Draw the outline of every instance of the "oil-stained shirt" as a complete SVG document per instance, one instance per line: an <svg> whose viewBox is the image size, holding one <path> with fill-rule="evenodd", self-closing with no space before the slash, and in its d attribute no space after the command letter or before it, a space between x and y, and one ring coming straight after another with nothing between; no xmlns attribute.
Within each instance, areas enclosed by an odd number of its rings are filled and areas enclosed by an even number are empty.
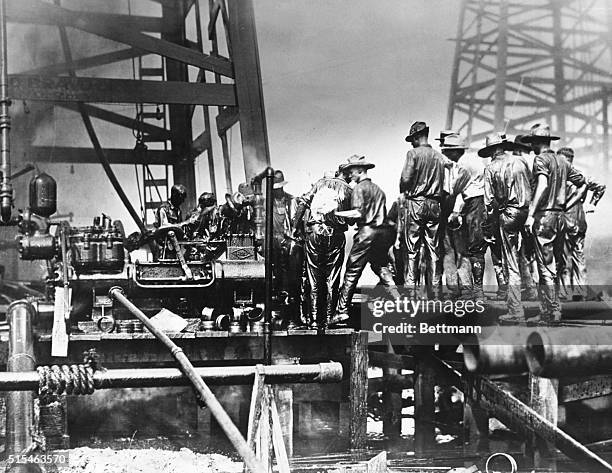
<svg viewBox="0 0 612 473"><path fill-rule="evenodd" d="M368 178L358 182L353 189L351 199L351 206L353 210L359 210L361 216L356 222L358 227L369 226L377 227L382 225L386 219L386 196L380 187L375 184Z"/></svg>
<svg viewBox="0 0 612 473"><path fill-rule="evenodd" d="M335 210L343 211L351 209L351 203L352 189L344 180L337 178L330 178L324 177L315 182L310 191L299 198L300 203L304 202L310 209L307 219L307 224L324 223L337 229L346 230L348 226L345 219L334 214Z"/></svg>
<svg viewBox="0 0 612 473"><path fill-rule="evenodd" d="M490 210L494 209L499 210L503 210L509 207L520 208L528 207L531 201L532 195L530 181L530 173L526 162L521 156L515 156L504 153L503 155L495 156L487 166L484 172L484 197L486 208Z"/></svg>
<svg viewBox="0 0 612 473"><path fill-rule="evenodd" d="M413 148L407 152L406 160L401 174L400 185L400 193L404 193L407 198L425 197L440 200L444 189L445 167L448 164L453 162L436 151L428 145Z"/></svg>
<svg viewBox="0 0 612 473"><path fill-rule="evenodd" d="M548 183L544 193L535 211L550 210L564 210L567 199L567 182L571 182L579 188L585 183L585 179L583 175L573 167L565 157L550 150L546 150L539 155L535 157L533 168L534 179L537 183L538 176L543 175L547 177Z"/></svg>

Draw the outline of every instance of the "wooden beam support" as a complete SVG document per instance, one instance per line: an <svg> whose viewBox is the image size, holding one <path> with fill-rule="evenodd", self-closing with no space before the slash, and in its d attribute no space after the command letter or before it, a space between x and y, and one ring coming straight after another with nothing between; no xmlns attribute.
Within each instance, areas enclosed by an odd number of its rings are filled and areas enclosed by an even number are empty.
<svg viewBox="0 0 612 473"><path fill-rule="evenodd" d="M367 374L368 368L368 333L363 331L351 333L351 343L350 382L349 402L350 408L349 435L351 449L362 449L366 447L367 439L367 400L368 378Z"/></svg>
<svg viewBox="0 0 612 473"><path fill-rule="evenodd" d="M32 162L55 163L94 164L99 164L99 160L93 149L89 148L58 147L46 146L33 146L28 149L27 159ZM131 149L106 148L104 151L108 161L112 164L149 164L153 165L157 164L162 165L171 164L177 159L174 152L162 150L148 150L146 156L146 161L137 158L137 154Z"/></svg>
<svg viewBox="0 0 612 473"><path fill-rule="evenodd" d="M118 27L126 28L136 31L154 32L159 33L165 31L165 26L161 17L118 14L87 11L71 11L72 13L81 15L84 18L97 23L102 27ZM54 22L53 16L46 14L46 10L39 12L27 9L30 7L29 2L22 0L7 0L7 13L8 21L18 23L37 24L54 26L58 24ZM77 28L77 25L69 25Z"/></svg>
<svg viewBox="0 0 612 473"><path fill-rule="evenodd" d="M237 107L223 107L220 111L216 118L217 130L219 135L225 134L232 126L238 122L239 118L239 112Z"/></svg>
<svg viewBox="0 0 612 473"><path fill-rule="evenodd" d="M31 76L27 75L10 75L9 80L9 94L14 99L50 101L117 103L153 103L215 105L235 105L234 85L229 84L216 84L192 83L176 81L153 81L118 79Z"/></svg>
<svg viewBox="0 0 612 473"><path fill-rule="evenodd" d="M559 402L564 403L610 395L612 394L612 378L608 374L587 379L572 380L572 381L564 379L562 384L559 388Z"/></svg>
<svg viewBox="0 0 612 473"><path fill-rule="evenodd" d="M205 130L192 141L189 154L189 158L196 158L211 147L210 134Z"/></svg>
<svg viewBox="0 0 612 473"><path fill-rule="evenodd" d="M138 125L143 132L149 137L161 140L171 140L171 134L169 130L144 122L137 124L135 118L131 118L121 114L92 105L84 104L86 112L92 117L127 128L133 129ZM79 113L79 106L73 102L61 102L56 105Z"/></svg>
<svg viewBox="0 0 612 473"><path fill-rule="evenodd" d="M122 61L141 56L146 55L145 51L135 48L125 48L120 50L74 60L72 64L74 70L79 70L102 66L108 64ZM69 69L69 64L65 63L54 64L26 71L21 74L27 75L59 75L68 73Z"/></svg>
<svg viewBox="0 0 612 473"><path fill-rule="evenodd" d="M208 70L229 77L233 77L232 64L227 60L205 54L166 40L153 37L142 33L120 21L105 23L97 20L92 14L65 9L39 0L7 0L14 20L29 23L41 23L76 28L117 42L126 44L187 64Z"/></svg>
<svg viewBox="0 0 612 473"><path fill-rule="evenodd" d="M270 165L270 158L260 66L253 4L253 0L230 0L228 6L229 33L236 81L236 92L240 118L240 125L244 166L247 181L261 172Z"/></svg>

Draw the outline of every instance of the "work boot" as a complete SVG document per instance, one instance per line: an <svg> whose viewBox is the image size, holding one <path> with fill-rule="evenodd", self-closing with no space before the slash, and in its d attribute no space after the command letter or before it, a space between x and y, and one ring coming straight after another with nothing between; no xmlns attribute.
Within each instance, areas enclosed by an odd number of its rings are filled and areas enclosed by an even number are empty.
<svg viewBox="0 0 612 473"><path fill-rule="evenodd" d="M534 326L547 326L551 325L553 320L550 314L542 312L540 312L537 316L531 317L526 320L527 325Z"/></svg>
<svg viewBox="0 0 612 473"><path fill-rule="evenodd" d="M538 294L536 289L532 288L527 288L524 292L522 296L522 300L525 301L537 301L538 299Z"/></svg>

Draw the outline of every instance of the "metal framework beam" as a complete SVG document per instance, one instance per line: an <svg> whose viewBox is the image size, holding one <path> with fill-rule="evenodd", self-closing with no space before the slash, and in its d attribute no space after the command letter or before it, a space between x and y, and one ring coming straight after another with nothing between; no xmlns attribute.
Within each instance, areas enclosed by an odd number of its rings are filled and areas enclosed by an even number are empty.
<svg viewBox="0 0 612 473"><path fill-rule="evenodd" d="M139 103L197 104L204 105L235 105L234 87L230 84L191 83L179 81L155 81L116 79L35 76L29 75L11 75L9 79L9 92L12 98L34 100L60 102Z"/></svg>
<svg viewBox="0 0 612 473"><path fill-rule="evenodd" d="M610 23L604 12L611 11L605 0L578 1L520 0L463 0L460 13L446 127L468 134L473 141L479 141L492 131L524 131L536 120L546 120L564 139L563 144L577 148L598 150L597 155L605 157L611 144L604 137L610 134L606 118L612 91L612 42L610 38Z"/></svg>

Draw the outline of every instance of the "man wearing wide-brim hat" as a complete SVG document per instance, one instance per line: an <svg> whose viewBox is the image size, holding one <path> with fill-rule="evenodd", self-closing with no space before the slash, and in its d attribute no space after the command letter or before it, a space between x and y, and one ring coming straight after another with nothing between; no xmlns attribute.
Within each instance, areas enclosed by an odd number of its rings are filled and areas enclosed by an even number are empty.
<svg viewBox="0 0 612 473"><path fill-rule="evenodd" d="M289 238L293 232L292 224L297 206L297 202L293 195L286 192L284 188L287 183L283 171L275 169L273 184L273 241L272 262L277 291L285 292L289 295L290 306L289 310L293 313L297 313L300 297L300 285L303 263L302 249ZM296 320L289 320L292 325Z"/></svg>
<svg viewBox="0 0 612 473"><path fill-rule="evenodd" d="M330 322L330 326L337 326L347 323L349 319L349 307L361 275L365 267L369 263L372 270L380 279L382 285L386 286L394 298L399 298L399 294L394 287L394 281L392 273L389 268L389 250L395 239L394 231L386 224L386 196L380 187L373 183L366 172L376 166L363 156L353 155L348 160L341 168L356 184L352 192L350 210L336 210L335 215L342 218L353 219L356 223L357 229L347 261L343 284L341 290L335 315Z"/></svg>
<svg viewBox="0 0 612 473"><path fill-rule="evenodd" d="M484 178L484 200L488 215L489 225L492 229L496 238L501 240L502 265L508 281L507 304L507 314L501 316L499 321L510 323L525 323L524 310L521 303L521 281L518 255L520 235L526 218L531 198L530 173L525 161L505 153L518 147L502 133L493 133L486 138L486 145L477 153L482 157L492 157L491 161L485 169Z"/></svg>
<svg viewBox="0 0 612 473"><path fill-rule="evenodd" d="M536 180L533 198L525 225L525 229L533 234L540 282L541 313L527 322L549 324L561 321L561 306L556 287L559 267L563 260L563 243L565 236L564 214L567 198L567 183L570 182L580 188L585 182L584 176L571 165L564 156L556 153L551 149L551 142L560 138L552 135L548 124L537 124L531 127L529 135L523 139L531 144L536 155L534 160L533 173Z"/></svg>
<svg viewBox="0 0 612 473"><path fill-rule="evenodd" d="M306 275L310 288L310 310L302 314L303 328L323 330L334 316L339 294L340 278L345 252L345 233L348 229L347 220L334 214L336 210L350 210L352 190L344 178L342 172L330 172L314 183L310 191L298 198L298 204L294 224L294 232L305 232L305 243Z"/></svg>
<svg viewBox="0 0 612 473"><path fill-rule="evenodd" d="M432 148L428 142L429 127L423 122L418 121L413 123L406 141L411 142L413 149L408 150L400 181L400 191L405 197L405 208L401 209L405 216L402 220L406 222L403 233L400 237L400 248L404 261L404 285L413 292L420 283L419 264L422 260L425 264L425 278L430 294L439 288L442 273L438 269L440 257L440 236L439 227L441 212L440 204L443 197L445 172L445 165L452 166L453 163Z"/></svg>
<svg viewBox="0 0 612 473"><path fill-rule="evenodd" d="M452 279L452 273L455 268L459 285L466 289L470 288L473 299L480 300L484 299L483 282L485 267L485 255L487 247L482 226L486 218L486 211L484 203L484 174L485 164L481 158L472 153L468 153L469 148L464 137L458 134L447 135L441 152L454 162L458 163L465 172L467 183L455 189L456 197L448 222L449 229L443 237L445 242L444 267L447 282ZM456 262L454 268L447 254L455 253ZM453 248L448 249L449 243L454 243Z"/></svg>

